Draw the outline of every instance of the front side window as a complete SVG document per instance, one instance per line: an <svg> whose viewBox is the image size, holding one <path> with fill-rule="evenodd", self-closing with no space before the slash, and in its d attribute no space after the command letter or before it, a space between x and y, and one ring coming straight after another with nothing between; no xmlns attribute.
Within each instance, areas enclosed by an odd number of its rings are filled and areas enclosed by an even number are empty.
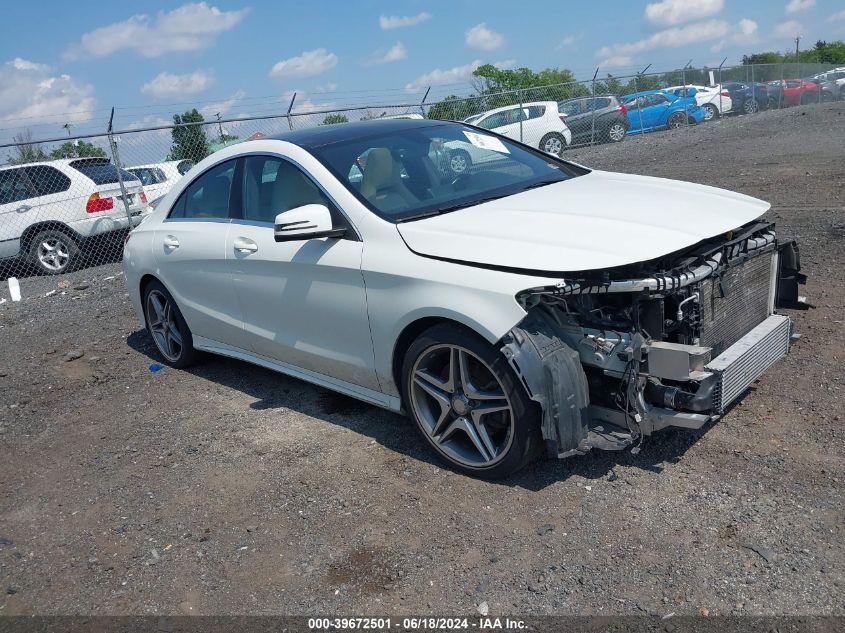
<svg viewBox="0 0 845 633"><path fill-rule="evenodd" d="M250 156L245 159L243 173L243 200L242 213L245 220L273 223L277 214L308 204L320 204L330 207L328 199L312 180L295 165L278 157L264 156Z"/></svg>
<svg viewBox="0 0 845 633"><path fill-rule="evenodd" d="M231 190L235 172L236 160L230 160L213 167L201 175L189 185L174 205L170 214L169 218L198 219L224 219L229 217L229 206Z"/></svg>
<svg viewBox="0 0 845 633"><path fill-rule="evenodd" d="M63 192L69 190L71 185L71 179L53 167L46 165L37 165L23 168L26 175L35 188L37 195L42 196Z"/></svg>
<svg viewBox="0 0 845 633"><path fill-rule="evenodd" d="M33 192L31 192L22 174L22 169L12 169L0 171L0 204L6 204L21 201L34 196Z"/></svg>
<svg viewBox="0 0 845 633"><path fill-rule="evenodd" d="M399 222L426 216L449 212L530 189L562 181L585 172L580 169L536 151L529 150L510 141L455 123L418 127L362 138L336 141L310 150L358 199L379 216L391 222ZM451 171L448 158L457 155L465 157L463 169L456 173Z"/></svg>

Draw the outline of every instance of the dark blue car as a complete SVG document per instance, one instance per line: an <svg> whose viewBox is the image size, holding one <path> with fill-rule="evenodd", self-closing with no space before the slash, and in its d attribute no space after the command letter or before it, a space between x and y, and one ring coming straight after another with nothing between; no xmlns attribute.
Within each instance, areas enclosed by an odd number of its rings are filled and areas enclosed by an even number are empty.
<svg viewBox="0 0 845 633"><path fill-rule="evenodd" d="M729 92L732 102L732 112L750 114L757 112L768 107L768 88L766 84L755 82L725 82L721 86Z"/></svg>

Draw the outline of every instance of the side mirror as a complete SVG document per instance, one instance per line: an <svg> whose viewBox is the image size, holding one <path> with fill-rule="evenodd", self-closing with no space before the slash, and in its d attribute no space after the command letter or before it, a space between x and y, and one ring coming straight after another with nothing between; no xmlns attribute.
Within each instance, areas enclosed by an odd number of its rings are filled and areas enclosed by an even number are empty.
<svg viewBox="0 0 845 633"><path fill-rule="evenodd" d="M328 237L334 238L344 236L346 229L334 229L330 211L325 205L317 204L309 204L288 210L277 215L274 224L274 236L276 242L293 241L300 241Z"/></svg>

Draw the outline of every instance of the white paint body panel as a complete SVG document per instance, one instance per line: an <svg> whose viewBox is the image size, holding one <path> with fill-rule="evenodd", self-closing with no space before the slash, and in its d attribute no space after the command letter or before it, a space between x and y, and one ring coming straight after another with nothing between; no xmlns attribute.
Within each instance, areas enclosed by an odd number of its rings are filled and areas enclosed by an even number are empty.
<svg viewBox="0 0 845 633"><path fill-rule="evenodd" d="M398 225L399 232L414 252L435 257L526 270L549 271L576 271L601 269L649 260L678 250L736 228L762 215L771 205L751 197L711 187L666 179L595 171L584 176L521 193L470 208L421 221Z"/></svg>
<svg viewBox="0 0 845 633"><path fill-rule="evenodd" d="M452 258L540 270L573 270L631 263L666 253L733 228L762 214L769 207L765 202L716 189L672 181L598 172L491 203L420 221L394 225L374 215L308 152L282 140L261 140L239 144L210 155L174 186L150 217L133 232L123 255L128 292L143 325L140 285L145 274L155 276L170 290L191 328L198 347L265 366L397 411L401 403L393 375L394 346L405 328L421 318L443 317L465 325L495 343L526 315L514 296L525 288L556 283L555 274L506 272L434 259L411 250ZM163 222L173 202L195 177L220 161L250 153L281 155L304 168L348 217L362 241L322 239L275 244L272 225L247 227L234 222ZM163 255L161 236L174 232L186 248L183 261ZM258 245L258 252L236 260L232 240L246 236Z"/></svg>

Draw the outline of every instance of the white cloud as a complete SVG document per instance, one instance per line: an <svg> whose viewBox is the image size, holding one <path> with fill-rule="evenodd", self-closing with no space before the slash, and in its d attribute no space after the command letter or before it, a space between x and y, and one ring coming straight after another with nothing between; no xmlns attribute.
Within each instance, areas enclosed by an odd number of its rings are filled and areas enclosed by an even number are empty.
<svg viewBox="0 0 845 633"><path fill-rule="evenodd" d="M606 59L621 57L631 57L635 55L652 49L678 47L725 37L730 31L730 25L724 20L710 20L691 24L681 27L676 27L659 31L647 38L629 43L619 43L601 48L596 54L599 58Z"/></svg>
<svg viewBox="0 0 845 633"><path fill-rule="evenodd" d="M845 21L845 10L838 12L828 17L827 20L829 22L841 21Z"/></svg>
<svg viewBox="0 0 845 633"><path fill-rule="evenodd" d="M802 36L804 31L804 27L802 23L796 20L789 20L779 24L775 27L774 32L777 37L792 38L798 36Z"/></svg>
<svg viewBox="0 0 845 633"><path fill-rule="evenodd" d="M558 50L574 46L581 40L583 39L584 35L583 33L580 33L576 35L569 35L565 37L559 42L555 48Z"/></svg>
<svg viewBox="0 0 845 633"><path fill-rule="evenodd" d="M232 96L227 99L207 104L199 108L199 112L207 119L209 119L216 116L216 113L220 113L221 117L225 116L239 101L243 100L246 94L243 90L237 90Z"/></svg>
<svg viewBox="0 0 845 633"><path fill-rule="evenodd" d="M273 77L299 78L317 75L325 72L336 66L338 62L338 57L324 48L320 48L304 52L298 56L277 62L272 68L269 74Z"/></svg>
<svg viewBox="0 0 845 633"><path fill-rule="evenodd" d="M374 54L366 63L369 65L378 65L403 60L407 58L407 52L405 46L400 42L398 42L386 52L380 51Z"/></svg>
<svg viewBox="0 0 845 633"><path fill-rule="evenodd" d="M316 102L309 97L305 91L299 90L289 90L282 94L282 101L288 103L296 92L296 97L292 111L293 114L304 114L316 112L320 112L330 110L337 108L338 104L331 101Z"/></svg>
<svg viewBox="0 0 845 633"><path fill-rule="evenodd" d="M488 28L485 23L481 23L465 31L465 41L466 45L472 48L484 50L494 50L500 47L504 44L504 37L499 33Z"/></svg>
<svg viewBox="0 0 845 633"><path fill-rule="evenodd" d="M405 88L406 92L411 93L418 92L432 85L440 85L464 81L468 81L472 76L473 71L483 63L479 60L475 60L468 64L447 69L435 69L418 77L412 82L408 83Z"/></svg>
<svg viewBox="0 0 845 633"><path fill-rule="evenodd" d="M749 19L745 18L739 21L739 30L742 35L748 37L754 36L758 29L758 25L756 21Z"/></svg>
<svg viewBox="0 0 845 633"><path fill-rule="evenodd" d="M160 11L153 20L148 14L137 14L124 21L98 28L83 35L80 41L69 49L64 56L70 59L78 59L86 57L105 57L122 50L133 50L145 57L157 57L168 53L199 50L210 47L218 35L233 28L246 16L249 10L223 11L204 2L187 4L168 12Z"/></svg>
<svg viewBox="0 0 845 633"><path fill-rule="evenodd" d="M610 68L626 68L632 66L634 59L630 56L621 55L617 56L611 56L600 60L598 66L603 70Z"/></svg>
<svg viewBox="0 0 845 633"><path fill-rule="evenodd" d="M0 121L9 122L20 119L21 124L33 126L46 123L81 123L91 119L95 101L93 86L79 82L67 74L53 75L47 65L33 62L20 58L15 59L0 65Z"/></svg>
<svg viewBox="0 0 845 633"><path fill-rule="evenodd" d="M785 12L788 14L801 12L810 9L815 6L817 0L791 0L785 7Z"/></svg>
<svg viewBox="0 0 845 633"><path fill-rule="evenodd" d="M671 26L694 20L698 20L715 15L721 11L724 5L724 0L663 0L659 2L648 4L645 10L645 16L648 22L656 25Z"/></svg>
<svg viewBox="0 0 845 633"><path fill-rule="evenodd" d="M379 20L380 28L384 30L388 30L393 29L411 26L427 21L433 16L426 12L421 12L420 14L413 16L380 16Z"/></svg>
<svg viewBox="0 0 845 633"><path fill-rule="evenodd" d="M329 82L327 83L316 86L314 91L320 93L328 93L336 91L338 87L338 84L334 82Z"/></svg>
<svg viewBox="0 0 845 633"><path fill-rule="evenodd" d="M512 59L508 59L504 60L493 62L493 66L502 70L515 68L516 64L516 60Z"/></svg>
<svg viewBox="0 0 845 633"><path fill-rule="evenodd" d="M158 99L165 98L196 95L206 90L213 82L213 77L208 73L199 70L192 73L179 75L163 72L142 86L140 91L145 94L149 94Z"/></svg>

